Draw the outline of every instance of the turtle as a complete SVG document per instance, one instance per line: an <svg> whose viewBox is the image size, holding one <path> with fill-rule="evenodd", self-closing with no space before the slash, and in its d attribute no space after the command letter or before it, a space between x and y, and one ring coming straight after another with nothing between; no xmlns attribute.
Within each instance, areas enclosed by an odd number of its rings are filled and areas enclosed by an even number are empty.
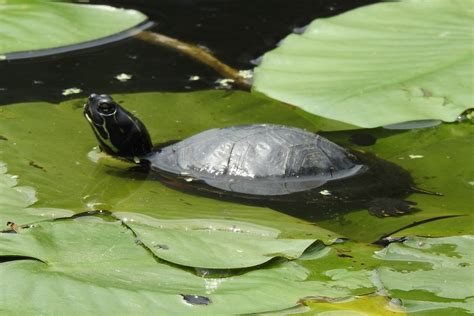
<svg viewBox="0 0 474 316"><path fill-rule="evenodd" d="M237 199L256 204L273 205L286 205L286 210L296 204L313 205L330 211L344 208L366 206L370 214L381 217L407 214L416 209L413 202L402 199L412 192L426 192L415 187L414 182L409 172L395 164L377 157L370 153L345 148L317 134L300 128L273 124L259 124L223 127L206 130L183 140L154 147L145 124L106 94L91 94L84 105L84 115L92 128L102 151L114 157L134 162L157 174L161 180L168 184L195 192L205 193L215 197Z"/></svg>

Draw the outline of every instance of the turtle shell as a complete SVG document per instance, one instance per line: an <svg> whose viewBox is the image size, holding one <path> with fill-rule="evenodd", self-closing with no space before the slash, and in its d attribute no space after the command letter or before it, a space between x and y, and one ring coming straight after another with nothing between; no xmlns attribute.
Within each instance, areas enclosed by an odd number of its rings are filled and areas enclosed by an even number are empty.
<svg viewBox="0 0 474 316"><path fill-rule="evenodd" d="M316 134L298 128L276 125L262 124L258 125L237 126L218 129L211 129L164 148L144 158L149 161L152 169L203 181L211 186L222 190L245 194L269 196L276 195L284 195L313 189L321 186L327 182L351 177L366 170L365 166L356 162L356 158L347 150Z"/></svg>

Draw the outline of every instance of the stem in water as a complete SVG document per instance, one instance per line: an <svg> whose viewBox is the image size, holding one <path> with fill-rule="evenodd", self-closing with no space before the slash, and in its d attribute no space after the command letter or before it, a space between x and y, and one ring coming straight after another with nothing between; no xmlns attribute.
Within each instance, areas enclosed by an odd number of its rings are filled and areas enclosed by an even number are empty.
<svg viewBox="0 0 474 316"><path fill-rule="evenodd" d="M234 83L247 90L250 90L251 86L250 82L246 79L239 75L239 71L225 64L199 46L183 42L178 40L158 33L148 31L144 31L137 34L136 37L148 42L164 47L170 48L210 67L223 76L230 79L234 80Z"/></svg>

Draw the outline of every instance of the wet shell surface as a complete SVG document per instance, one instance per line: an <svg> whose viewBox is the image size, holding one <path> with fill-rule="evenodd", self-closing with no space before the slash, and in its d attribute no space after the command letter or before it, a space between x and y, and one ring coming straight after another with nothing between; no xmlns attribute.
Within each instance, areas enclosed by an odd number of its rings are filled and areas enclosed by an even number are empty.
<svg viewBox="0 0 474 316"><path fill-rule="evenodd" d="M257 125L237 126L208 130L169 146L144 158L150 161L151 168L157 170L179 175L203 181L211 186L222 190L246 194L259 195L284 195L314 189L330 181L351 177L366 170L365 166L357 163L355 158L350 152L336 144L316 134L297 128L277 125L261 124Z"/></svg>

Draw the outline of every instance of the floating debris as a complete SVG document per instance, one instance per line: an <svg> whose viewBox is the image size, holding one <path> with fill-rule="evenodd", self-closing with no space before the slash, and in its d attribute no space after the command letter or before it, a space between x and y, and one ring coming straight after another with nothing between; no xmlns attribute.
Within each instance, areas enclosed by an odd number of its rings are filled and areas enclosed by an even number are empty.
<svg viewBox="0 0 474 316"><path fill-rule="evenodd" d="M8 225L12 231L16 233L18 232L20 227L15 223L10 221L8 221L7 223L7 227Z"/></svg>
<svg viewBox="0 0 474 316"><path fill-rule="evenodd" d="M200 76L196 75L192 75L194 76L190 76L188 80L191 81L197 81L201 79Z"/></svg>
<svg viewBox="0 0 474 316"><path fill-rule="evenodd" d="M0 55L0 61L5 60L6 60L6 56L4 55Z"/></svg>
<svg viewBox="0 0 474 316"><path fill-rule="evenodd" d="M253 77L253 71L249 69L250 70L239 70L238 72L239 76L245 79L252 79Z"/></svg>
<svg viewBox="0 0 474 316"><path fill-rule="evenodd" d="M320 194L326 196L333 195L329 192L331 191L326 190L322 190L321 192L320 190Z"/></svg>
<svg viewBox="0 0 474 316"><path fill-rule="evenodd" d="M425 157L422 155L410 154L409 157L411 159L419 159Z"/></svg>
<svg viewBox="0 0 474 316"><path fill-rule="evenodd" d="M125 82L131 79L132 79L133 76L129 74L123 73L116 75L114 78L122 82Z"/></svg>
<svg viewBox="0 0 474 316"><path fill-rule="evenodd" d="M43 171L46 172L46 169L42 166L38 164L33 161L30 161L29 164L31 166L38 169Z"/></svg>
<svg viewBox="0 0 474 316"><path fill-rule="evenodd" d="M235 81L236 80L230 79L219 79L214 82L218 85L219 88L230 89L232 85Z"/></svg>
<svg viewBox="0 0 474 316"><path fill-rule="evenodd" d="M74 88L70 88L63 90L62 95L67 96L69 95L81 93L83 91L79 88L78 88L72 87Z"/></svg>

